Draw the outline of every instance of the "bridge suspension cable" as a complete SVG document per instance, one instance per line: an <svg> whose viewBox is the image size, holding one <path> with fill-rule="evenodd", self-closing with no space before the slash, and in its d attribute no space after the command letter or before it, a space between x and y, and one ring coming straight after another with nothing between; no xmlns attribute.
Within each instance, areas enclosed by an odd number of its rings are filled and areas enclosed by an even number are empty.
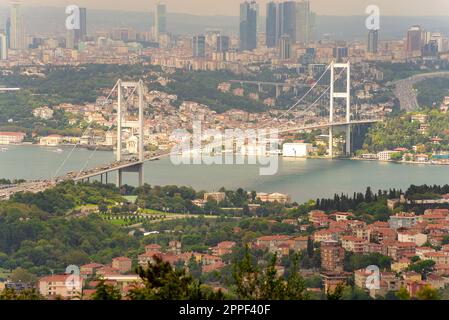
<svg viewBox="0 0 449 320"><path fill-rule="evenodd" d="M93 157L96 152L97 152L99 145L97 144L95 148L91 153L91 154L87 160L86 161L84 165L77 174L76 178L74 179L78 179L80 175L87 167L90 161ZM130 94L129 95L123 106L125 107L133 96L137 88L138 87L134 87L134 88ZM114 125L112 125L108 127L108 129L105 134L109 133L113 126ZM116 115L119 117L121 117L121 113L120 115Z"/></svg>
<svg viewBox="0 0 449 320"><path fill-rule="evenodd" d="M331 65L330 63L325 70L315 83L309 89L301 98L288 109L283 112L280 116L273 119L268 123L268 125L275 121L277 121L279 120L300 104L312 91L318 84L323 78L328 70L330 69ZM325 91L329 90L330 86L325 90Z"/></svg>
<svg viewBox="0 0 449 320"><path fill-rule="evenodd" d="M53 177L53 179L57 177L59 173L65 165L68 160L72 155L79 143L76 143L71 150L67 156L63 161L56 171ZM109 93L105 100L104 99L103 106L104 106L111 96L113 92L114 92L118 85L118 82L116 82L116 83L112 89ZM90 129L93 122L89 122L88 125L82 134L83 137Z"/></svg>
<svg viewBox="0 0 449 320"><path fill-rule="evenodd" d="M309 90L288 109L284 111L281 115L271 120L267 123L260 126L253 130L259 130L264 129L274 122L279 120L284 117L288 114L296 107L317 87L318 83L322 80L326 73L330 68L332 64L329 64L323 73ZM306 109L300 110L304 113L312 109L329 90L333 84L329 84L325 90L319 94L318 98L305 108ZM88 159L85 164L77 174L75 179L79 179L81 175L98 149L98 145L96 147ZM278 132L283 133L292 131L296 131L300 128L297 127L293 128L289 128L283 129ZM345 69L342 69L336 76L334 79L334 83L338 81ZM172 151L164 154L158 155L154 157L157 158L167 156L174 154L174 152ZM128 97L124 105L126 106L131 98L132 98L136 88L135 88ZM105 101L107 101L112 93L116 88L119 82L117 82ZM61 169L77 145L75 145L71 152L57 172ZM259 133L259 137L266 136L270 133L265 132ZM232 140L239 141L245 138L239 137L233 137ZM220 141L218 145L208 145L211 147L215 147L224 142ZM108 129L106 133L112 129L113 125L111 125ZM295 115L295 120L301 115ZM199 150L191 150L194 151L201 151ZM91 123L89 123L89 128ZM224 141L227 142L228 140Z"/></svg>
<svg viewBox="0 0 449 320"><path fill-rule="evenodd" d="M265 126L261 126L253 130L260 130L268 128L268 125L279 119L283 116L289 112L295 107L312 91L313 87L306 94L291 107L279 117L271 120L269 124ZM326 93L330 89L331 85L329 84L327 87L313 103L306 107L303 111L306 112L313 108L316 104ZM211 146L212 147L218 146L220 144L232 141L240 142L247 138L239 137L233 137L228 140L220 141L219 144ZM284 133L292 131L297 131L298 127L290 128L279 131L279 133ZM334 80L334 83L338 81L345 70L343 68L337 75ZM266 136L270 134L269 132L259 132L259 137ZM169 152L158 156L159 157L169 156L173 154L173 152ZM331 65L329 65L319 79L320 80L322 79L327 71ZM202 151L199 149L194 149L191 151ZM295 119L298 117L296 115ZM318 83L319 81L315 82Z"/></svg>

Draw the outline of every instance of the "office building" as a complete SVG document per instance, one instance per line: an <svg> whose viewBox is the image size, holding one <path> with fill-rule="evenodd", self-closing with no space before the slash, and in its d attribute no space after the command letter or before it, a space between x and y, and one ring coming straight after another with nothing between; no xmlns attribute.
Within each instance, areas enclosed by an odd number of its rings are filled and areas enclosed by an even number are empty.
<svg viewBox="0 0 449 320"><path fill-rule="evenodd" d="M407 35L406 46L406 50L409 55L414 55L418 53L421 54L421 50L423 45L423 32L420 26L413 26L408 30Z"/></svg>
<svg viewBox="0 0 449 320"><path fill-rule="evenodd" d="M0 60L7 60L8 58L8 52L7 41L7 37L5 32L0 32Z"/></svg>
<svg viewBox="0 0 449 320"><path fill-rule="evenodd" d="M11 21L9 17L8 17L6 21L5 28L6 35L7 39L6 42L7 40L7 46L8 50L10 48L11 28Z"/></svg>
<svg viewBox="0 0 449 320"><path fill-rule="evenodd" d="M240 9L240 50L253 50L257 48L257 22L258 8L257 4L254 0L250 1L249 0L242 3L241 2Z"/></svg>
<svg viewBox="0 0 449 320"><path fill-rule="evenodd" d="M266 46L269 48L274 48L277 46L278 38L278 27L277 23L278 5L273 1L272 1L267 4L266 17Z"/></svg>
<svg viewBox="0 0 449 320"><path fill-rule="evenodd" d="M79 8L79 28L73 29L68 29L66 33L66 48L71 49L76 49L79 47L79 43L87 40L87 9L85 8Z"/></svg>
<svg viewBox="0 0 449 320"><path fill-rule="evenodd" d="M442 52L446 51L446 48L445 48L443 35L440 33L431 33L429 42L431 41L435 41L437 44L438 48L438 52Z"/></svg>
<svg viewBox="0 0 449 320"><path fill-rule="evenodd" d="M76 40L75 42L76 36L76 30L68 29L66 33L66 48L69 49L75 49L76 47Z"/></svg>
<svg viewBox="0 0 449 320"><path fill-rule="evenodd" d="M379 31L377 30L370 30L368 34L368 40L367 51L370 53L377 53L378 51L379 33Z"/></svg>
<svg viewBox="0 0 449 320"><path fill-rule="evenodd" d="M292 53L292 49L291 38L290 36L286 34L281 37L279 41L279 49L280 59L283 60L287 60L291 59Z"/></svg>
<svg viewBox="0 0 449 320"><path fill-rule="evenodd" d="M10 30L10 48L16 50L25 49L25 40L23 24L23 17L21 11L21 4L17 2L11 3L10 21L11 25Z"/></svg>
<svg viewBox="0 0 449 320"><path fill-rule="evenodd" d="M279 38L285 35L289 35L291 40L296 43L297 38L296 34L297 28L296 5L296 1L287 1L279 4L279 11L278 15L279 21L278 20L279 28L278 26L279 34Z"/></svg>
<svg viewBox="0 0 449 320"><path fill-rule="evenodd" d="M156 40L160 39L159 38L159 35L167 33L167 15L166 4L162 2L158 2L156 5L155 11L154 28L154 35Z"/></svg>
<svg viewBox="0 0 449 320"><path fill-rule="evenodd" d="M229 51L230 45L230 40L229 36L218 35L216 39L217 42L216 47L216 52L220 52L220 53Z"/></svg>
<svg viewBox="0 0 449 320"><path fill-rule="evenodd" d="M315 14L310 9L310 5L309 1L303 1L299 2L295 1L287 1L279 3L272 2L267 3L266 35L266 41L267 47L277 47L280 37L284 35L289 35L292 43L298 43L302 45L307 46L314 36Z"/></svg>
<svg viewBox="0 0 449 320"><path fill-rule="evenodd" d="M296 42L307 46L312 39L313 37L313 32L315 21L315 15L311 12L310 7L310 2L308 1L296 2Z"/></svg>
<svg viewBox="0 0 449 320"><path fill-rule="evenodd" d="M197 35L193 37L192 44L193 56L196 57L202 58L205 57L206 53L206 40L204 35Z"/></svg>
<svg viewBox="0 0 449 320"><path fill-rule="evenodd" d="M436 40L432 40L423 46L422 52L423 56L428 57L432 57L436 58L438 56L439 48L438 42Z"/></svg>
<svg viewBox="0 0 449 320"><path fill-rule="evenodd" d="M87 9L85 8L80 8L80 28L76 33L76 40L77 42L84 41L86 40L87 32Z"/></svg>
<svg viewBox="0 0 449 320"><path fill-rule="evenodd" d="M333 56L337 62L342 62L346 61L349 55L349 51L348 47L336 47L334 48L333 49Z"/></svg>

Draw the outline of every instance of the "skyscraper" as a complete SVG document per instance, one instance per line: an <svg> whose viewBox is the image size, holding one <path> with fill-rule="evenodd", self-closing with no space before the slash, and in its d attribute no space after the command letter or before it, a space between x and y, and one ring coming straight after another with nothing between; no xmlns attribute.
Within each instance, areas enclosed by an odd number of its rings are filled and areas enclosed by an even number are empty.
<svg viewBox="0 0 449 320"><path fill-rule="evenodd" d="M286 34L282 36L279 41L279 49L280 59L284 60L288 60L291 59L292 53L291 39L289 35Z"/></svg>
<svg viewBox="0 0 449 320"><path fill-rule="evenodd" d="M278 17L279 19L278 24L279 22L278 36L279 38L284 35L289 35L292 42L297 42L297 24L296 5L296 1L287 1L279 4L279 10Z"/></svg>
<svg viewBox="0 0 449 320"><path fill-rule="evenodd" d="M311 40L313 31L314 23L314 16L310 10L310 5L309 1L296 2L296 42L304 45L308 45Z"/></svg>
<svg viewBox="0 0 449 320"><path fill-rule="evenodd" d="M378 51L379 32L378 30L370 30L368 34L368 40L367 51L370 53L377 53Z"/></svg>
<svg viewBox="0 0 449 320"><path fill-rule="evenodd" d="M9 50L10 46L11 30L11 21L9 17L8 17L6 21L5 28L6 35L7 39L7 47Z"/></svg>
<svg viewBox="0 0 449 320"><path fill-rule="evenodd" d="M435 40L431 40L426 44L424 45L422 50L423 56L428 57L432 57L436 58L438 56L439 48L438 42Z"/></svg>
<svg viewBox="0 0 449 320"><path fill-rule="evenodd" d="M86 41L87 33L87 9L85 8L79 8L79 29L71 29L67 30L66 35L66 48L70 49L74 49L78 48L80 42L85 41Z"/></svg>
<svg viewBox="0 0 449 320"><path fill-rule="evenodd" d="M441 33L437 32L438 33L431 33L429 42L432 41L436 41L436 42L438 46L438 51L441 52L445 51L444 40L443 36Z"/></svg>
<svg viewBox="0 0 449 320"><path fill-rule="evenodd" d="M21 11L21 4L17 2L13 2L11 5L11 11L10 16L11 22L10 49L25 49L25 40L23 26L23 17Z"/></svg>
<svg viewBox="0 0 449 320"><path fill-rule="evenodd" d="M76 30L68 29L66 32L66 48L69 49L75 49L75 46Z"/></svg>
<svg viewBox="0 0 449 320"><path fill-rule="evenodd" d="M156 40L158 40L160 34L165 34L167 31L167 18L166 16L167 12L166 8L166 4L162 2L158 2L156 5L155 13L154 28L154 35Z"/></svg>
<svg viewBox="0 0 449 320"><path fill-rule="evenodd" d="M273 48L277 46L278 39L277 24L277 20L278 5L273 1L272 1L267 4L266 17L266 46L269 48Z"/></svg>
<svg viewBox="0 0 449 320"><path fill-rule="evenodd" d="M406 49L407 53L412 54L416 53L421 52L421 51L423 44L423 32L420 26L413 26L408 30L407 34Z"/></svg>
<svg viewBox="0 0 449 320"><path fill-rule="evenodd" d="M308 45L313 36L315 17L314 13L310 11L310 5L309 1L304 1L300 2L294 1L285 1L278 4L272 1L267 4L266 39L267 47L276 47L281 36L288 34L292 43L299 43L303 45Z"/></svg>
<svg viewBox="0 0 449 320"><path fill-rule="evenodd" d="M84 41L86 40L87 32L87 12L86 8L80 8L80 28L77 35L78 41Z"/></svg>
<svg viewBox="0 0 449 320"><path fill-rule="evenodd" d="M250 1L248 0L240 4L240 50L252 50L257 48L257 16L258 12L257 5L256 1L252 0Z"/></svg>
<svg viewBox="0 0 449 320"><path fill-rule="evenodd" d="M0 32L0 60L7 60L8 58L8 52L7 41L7 37L5 32Z"/></svg>
<svg viewBox="0 0 449 320"><path fill-rule="evenodd" d="M198 57L200 58L205 57L206 49L206 39L204 35L197 35L193 37L192 44L193 57Z"/></svg>
<svg viewBox="0 0 449 320"><path fill-rule="evenodd" d="M336 60L337 62L341 62L345 61L348 57L349 55L349 51L348 47L344 46L338 46L334 48L333 49L333 56Z"/></svg>
<svg viewBox="0 0 449 320"><path fill-rule="evenodd" d="M221 35L217 36L217 41L216 52L225 52L229 50L230 44L230 40L229 36L226 36Z"/></svg>

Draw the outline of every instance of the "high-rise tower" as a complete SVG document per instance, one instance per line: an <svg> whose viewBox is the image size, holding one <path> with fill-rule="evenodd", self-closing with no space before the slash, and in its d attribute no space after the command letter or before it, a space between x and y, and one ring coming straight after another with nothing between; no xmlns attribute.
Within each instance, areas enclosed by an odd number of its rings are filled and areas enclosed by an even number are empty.
<svg viewBox="0 0 449 320"><path fill-rule="evenodd" d="M378 51L379 33L379 31L377 30L370 30L368 34L368 40L367 51L370 53L377 53Z"/></svg>
<svg viewBox="0 0 449 320"><path fill-rule="evenodd" d="M160 34L165 34L167 31L167 15L166 4L162 2L158 2L156 5L155 11L154 30L154 35L156 40L158 40Z"/></svg>
<svg viewBox="0 0 449 320"><path fill-rule="evenodd" d="M278 4L273 1L272 1L267 4L266 19L266 46L269 48L273 48L277 46L278 38L278 33L277 20Z"/></svg>
<svg viewBox="0 0 449 320"><path fill-rule="evenodd" d="M240 50L252 50L257 48L257 21L258 7L256 1L253 0L251 1L248 0L240 4Z"/></svg>
<svg viewBox="0 0 449 320"><path fill-rule="evenodd" d="M25 48L25 39L23 25L23 17L21 11L21 4L18 2L12 2L11 5L10 22L11 20L10 39L10 48L18 50Z"/></svg>

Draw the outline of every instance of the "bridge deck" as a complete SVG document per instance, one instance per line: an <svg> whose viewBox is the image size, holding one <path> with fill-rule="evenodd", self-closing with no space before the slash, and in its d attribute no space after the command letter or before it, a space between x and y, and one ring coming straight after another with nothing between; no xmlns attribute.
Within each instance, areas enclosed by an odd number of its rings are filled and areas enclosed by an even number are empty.
<svg viewBox="0 0 449 320"><path fill-rule="evenodd" d="M90 171L85 174L79 176L75 178L73 178L74 181L78 181L91 178L97 176L111 172L115 171L120 170L130 169L139 165L143 164L143 162L141 161L137 161L133 162L128 163L115 166L111 166L107 168L96 171Z"/></svg>
<svg viewBox="0 0 449 320"><path fill-rule="evenodd" d="M115 166L111 165L110 167L96 171L90 171L72 180L78 181L90 178L111 172L119 170L130 169L133 167L143 164L144 162L157 160L162 157L169 156L170 152L166 154L163 154L145 158L143 161L137 161L119 165ZM327 123L317 124L306 126L301 126L292 128L284 129L280 129L279 132L283 133L302 130L309 130L329 127L350 125L365 124L373 123L381 121L380 119L370 120L358 120L347 122L343 122Z"/></svg>

